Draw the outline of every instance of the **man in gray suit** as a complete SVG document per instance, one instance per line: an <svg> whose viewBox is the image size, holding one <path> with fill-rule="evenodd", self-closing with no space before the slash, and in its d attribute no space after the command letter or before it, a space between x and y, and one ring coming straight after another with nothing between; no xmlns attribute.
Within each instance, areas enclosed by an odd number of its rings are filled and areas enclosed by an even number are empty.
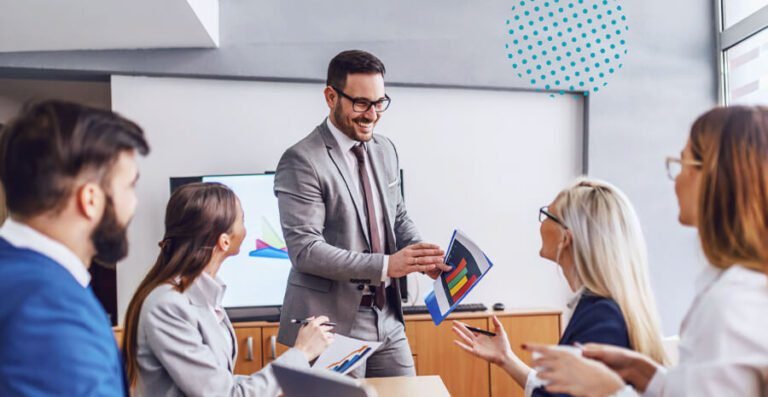
<svg viewBox="0 0 768 397"><path fill-rule="evenodd" d="M330 61L324 94L331 114L306 137L284 153L277 168L275 190L278 200L282 227L292 265L282 309L278 341L289 346L294 343L299 328L289 321L316 315L326 315L337 324L335 332L358 339L384 342L382 346L361 366L352 373L355 377L415 376L413 359L405 334L398 278L414 272L423 272L434 278L450 268L443 263L443 252L438 245L422 243L413 221L408 217L401 194L398 156L394 145L388 138L373 134L374 127L390 103L384 85L384 64L368 52L352 50L340 53Z"/></svg>

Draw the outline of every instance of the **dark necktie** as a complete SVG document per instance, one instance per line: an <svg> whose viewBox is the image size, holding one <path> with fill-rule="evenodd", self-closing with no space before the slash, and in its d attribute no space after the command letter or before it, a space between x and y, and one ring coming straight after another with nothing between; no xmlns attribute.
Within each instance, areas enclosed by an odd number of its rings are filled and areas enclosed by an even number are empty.
<svg viewBox="0 0 768 397"><path fill-rule="evenodd" d="M353 146L352 151L358 161L358 169L361 185L362 183L366 209L368 228L372 253L384 253L381 237L379 234L378 221L375 212L373 191L367 170L366 151L362 143ZM385 284L381 283L378 287L374 287L374 303L381 311L385 303Z"/></svg>

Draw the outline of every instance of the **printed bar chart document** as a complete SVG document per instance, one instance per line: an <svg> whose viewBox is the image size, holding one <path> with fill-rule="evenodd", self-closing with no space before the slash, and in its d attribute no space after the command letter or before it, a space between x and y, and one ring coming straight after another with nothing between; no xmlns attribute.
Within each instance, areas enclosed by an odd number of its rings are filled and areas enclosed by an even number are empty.
<svg viewBox="0 0 768 397"><path fill-rule="evenodd" d="M460 231L456 230L453 235L446 254L445 263L452 267L452 271L444 272L435 280L434 289L425 299L425 303L435 324L439 325L481 280L493 265L490 260L476 244Z"/></svg>
<svg viewBox="0 0 768 397"><path fill-rule="evenodd" d="M337 334L328 348L324 351L313 365L312 369L324 369L343 374L347 374L367 359L382 343L378 342L365 341L347 337Z"/></svg>

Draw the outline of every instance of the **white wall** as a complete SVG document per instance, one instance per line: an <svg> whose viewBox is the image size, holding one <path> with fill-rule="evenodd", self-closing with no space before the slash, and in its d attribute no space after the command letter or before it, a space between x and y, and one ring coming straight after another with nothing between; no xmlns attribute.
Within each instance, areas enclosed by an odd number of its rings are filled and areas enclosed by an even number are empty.
<svg viewBox="0 0 768 397"><path fill-rule="evenodd" d="M394 100L376 131L392 138L397 145L405 175L405 191L408 208L426 240L446 246L454 226L463 229L484 249L496 265L485 281L467 298L467 302L503 302L509 307L562 307L568 290L555 265L539 258L538 207L548 204L557 192L580 173L583 102L578 95L555 96L526 92L389 87L387 91ZM320 84L277 83L112 76L112 108L144 126L153 152L140 162L139 209L130 229L131 254L118 268L118 304L121 321L130 296L157 254L157 243L163 232L163 211L169 195L168 178L172 176L261 172L274 169L283 150L309 133L327 114ZM419 276L422 296L430 287L425 277Z"/></svg>

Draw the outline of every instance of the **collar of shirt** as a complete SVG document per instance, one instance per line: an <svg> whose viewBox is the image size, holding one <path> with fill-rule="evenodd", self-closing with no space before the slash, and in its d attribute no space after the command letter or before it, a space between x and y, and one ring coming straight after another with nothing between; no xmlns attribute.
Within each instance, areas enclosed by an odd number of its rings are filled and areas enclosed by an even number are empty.
<svg viewBox="0 0 768 397"><path fill-rule="evenodd" d="M560 332L564 332L581 298L586 292L586 288L582 286L576 291L571 294L566 303L566 309L562 313L562 322L563 326Z"/></svg>
<svg viewBox="0 0 768 397"><path fill-rule="evenodd" d="M203 271L200 276L196 279L188 289L188 293L193 303L199 305L208 307L214 311L220 321L224 319L224 310L222 304L224 294L226 290L226 286L220 278L211 276L207 272Z"/></svg>
<svg viewBox="0 0 768 397"><path fill-rule="evenodd" d="M747 268L738 264L735 264L724 269L719 268L711 265L707 265L698 276L695 282L695 296L689 312L694 308L703 296L717 284L724 283L740 286L750 285L756 281L760 286L765 282L764 273Z"/></svg>
<svg viewBox="0 0 768 397"><path fill-rule="evenodd" d="M680 330L681 335L684 333L688 326L690 320L699 305L707 294L714 286L720 282L726 281L730 279L740 279L745 275L749 278L754 272L737 264L724 269L719 268L708 264L698 275L695 282L694 293L694 298L688 310L681 323Z"/></svg>
<svg viewBox="0 0 768 397"><path fill-rule="evenodd" d="M0 229L0 236L6 240L16 248L33 250L48 257L62 266L71 274L80 285L86 288L90 282L91 278L86 266L76 254L63 244L53 239L22 223L13 220L8 218Z"/></svg>
<svg viewBox="0 0 768 397"><path fill-rule="evenodd" d="M708 264L697 276L694 285L695 295L699 295L706 290L720 278L724 271L730 270L731 269L722 269ZM733 268L734 266L730 267Z"/></svg>
<svg viewBox="0 0 768 397"><path fill-rule="evenodd" d="M568 300L567 305L567 306L570 311L574 311L580 300L586 291L586 288L583 286L578 289L578 290L574 292Z"/></svg>
<svg viewBox="0 0 768 397"><path fill-rule="evenodd" d="M330 118L326 118L326 123L328 128L331 132L338 144L342 152L346 154L350 153L353 147L361 142L355 140L351 138L339 130L330 120ZM363 147L367 149L366 145L364 143Z"/></svg>

